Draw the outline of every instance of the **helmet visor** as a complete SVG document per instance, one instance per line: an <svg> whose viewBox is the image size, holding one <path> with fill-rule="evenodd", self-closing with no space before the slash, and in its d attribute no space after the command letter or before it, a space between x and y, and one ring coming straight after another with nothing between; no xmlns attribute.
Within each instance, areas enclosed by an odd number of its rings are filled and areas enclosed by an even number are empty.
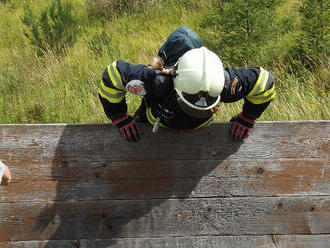
<svg viewBox="0 0 330 248"><path fill-rule="evenodd" d="M197 94L187 94L183 92L176 89L176 92L181 99L184 103L192 108L199 110L207 110L211 109L217 105L219 103L220 99L220 95L217 97L213 97L207 94L209 93L205 92L200 92ZM185 96L183 95L184 93L185 95Z"/></svg>
<svg viewBox="0 0 330 248"><path fill-rule="evenodd" d="M182 95L185 100L194 105L200 107L205 107L205 108L212 105L217 102L217 101L219 97L213 97L208 94L205 92L200 92L196 94L189 94L182 92Z"/></svg>
<svg viewBox="0 0 330 248"><path fill-rule="evenodd" d="M199 119L202 118L210 118L213 114L214 113L210 110L212 109L202 110L193 108L185 103L180 97L177 93L177 100L178 104L183 111L184 112L191 117Z"/></svg>

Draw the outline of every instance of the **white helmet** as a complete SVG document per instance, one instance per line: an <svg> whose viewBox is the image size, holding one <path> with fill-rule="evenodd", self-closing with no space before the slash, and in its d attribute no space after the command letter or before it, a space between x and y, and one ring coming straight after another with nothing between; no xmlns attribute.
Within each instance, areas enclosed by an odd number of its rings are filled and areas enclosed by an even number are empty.
<svg viewBox="0 0 330 248"><path fill-rule="evenodd" d="M222 63L219 57L214 53L205 47L193 49L185 53L178 61L176 73L178 74L174 79L174 87L180 99L191 108L198 110L210 110L218 104L220 100L220 95L223 89L225 80L224 75L224 71Z"/></svg>

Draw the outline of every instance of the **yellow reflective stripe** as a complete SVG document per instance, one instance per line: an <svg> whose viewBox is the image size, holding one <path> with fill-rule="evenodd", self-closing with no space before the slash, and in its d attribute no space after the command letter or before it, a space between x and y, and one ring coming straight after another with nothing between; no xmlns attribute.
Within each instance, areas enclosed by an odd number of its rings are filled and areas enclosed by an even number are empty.
<svg viewBox="0 0 330 248"><path fill-rule="evenodd" d="M101 83L100 86L98 90L98 92L101 96L109 101L109 102L114 103L118 103L124 99L125 94L121 91L111 88L105 86L103 81L101 79Z"/></svg>
<svg viewBox="0 0 330 248"><path fill-rule="evenodd" d="M103 80L101 80L100 86L102 89L104 91L110 94L114 95L118 95L123 96L125 93L123 91L116 89L108 87L104 84Z"/></svg>
<svg viewBox="0 0 330 248"><path fill-rule="evenodd" d="M119 99L120 98L116 99L118 98L111 98L106 95L102 92L100 88L99 88L98 92L101 96L103 98L107 99L109 102L114 103L120 103L118 102L122 101L123 97Z"/></svg>
<svg viewBox="0 0 330 248"><path fill-rule="evenodd" d="M151 111L151 108L147 108L146 111L146 115L149 122L150 123L153 125L156 121L156 119L153 115Z"/></svg>
<svg viewBox="0 0 330 248"><path fill-rule="evenodd" d="M102 79L101 81L100 88L104 94L110 96L108 97L116 98L120 98L122 99L125 95L125 93L123 91L116 89L105 86L104 82L103 81Z"/></svg>
<svg viewBox="0 0 330 248"><path fill-rule="evenodd" d="M152 113L151 108L147 108L146 111L146 115L148 120L150 124L154 125L157 119ZM159 122L159 126L161 127L165 127L164 125Z"/></svg>
<svg viewBox="0 0 330 248"><path fill-rule="evenodd" d="M275 89L272 94L268 99L268 101L272 100L272 98L273 100L276 95Z"/></svg>
<svg viewBox="0 0 330 248"><path fill-rule="evenodd" d="M116 88L123 91L126 91L126 89L123 84L121 76L117 68L116 67L116 61L109 65L107 69L110 79L114 86Z"/></svg>
<svg viewBox="0 0 330 248"><path fill-rule="evenodd" d="M273 87L269 90L258 96L248 97L247 98L249 101L255 104L260 104L265 103L271 100L275 97L276 93L275 91L275 87L273 84Z"/></svg>
<svg viewBox="0 0 330 248"><path fill-rule="evenodd" d="M273 85L272 88L258 95L254 96L253 97L253 98L258 99L267 99L270 94L273 93L274 89L275 91L275 85Z"/></svg>
<svg viewBox="0 0 330 248"><path fill-rule="evenodd" d="M260 68L260 73L257 81L253 88L248 95L249 96L254 96L259 94L264 91L267 84L268 79L269 75L269 72L265 70L261 67Z"/></svg>
<svg viewBox="0 0 330 248"><path fill-rule="evenodd" d="M206 126L210 125L213 119L213 116L205 122L200 125L194 129L199 129Z"/></svg>

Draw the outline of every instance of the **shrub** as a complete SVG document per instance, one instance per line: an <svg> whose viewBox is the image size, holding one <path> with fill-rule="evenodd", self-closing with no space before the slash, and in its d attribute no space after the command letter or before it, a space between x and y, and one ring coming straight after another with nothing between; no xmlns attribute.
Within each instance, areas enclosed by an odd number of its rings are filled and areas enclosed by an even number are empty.
<svg viewBox="0 0 330 248"><path fill-rule="evenodd" d="M52 0L50 5L41 11L40 15L34 14L29 5L26 7L22 21L27 28L24 34L30 40L31 44L38 49L38 55L40 55L47 51L51 50L57 54L63 52L68 47L73 45L75 41L78 29L77 30L78 19L72 14L73 6L69 1L63 0Z"/></svg>

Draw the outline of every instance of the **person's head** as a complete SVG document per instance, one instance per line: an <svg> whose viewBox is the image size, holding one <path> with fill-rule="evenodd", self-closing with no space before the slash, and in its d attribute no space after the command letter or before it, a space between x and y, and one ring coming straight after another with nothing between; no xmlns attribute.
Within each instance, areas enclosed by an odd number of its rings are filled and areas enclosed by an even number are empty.
<svg viewBox="0 0 330 248"><path fill-rule="evenodd" d="M166 98L171 91L173 91L173 77L171 74L162 72L166 69L162 68L150 68L149 66L148 75L146 80L146 84L144 86L147 93L146 98L151 101L160 102Z"/></svg>
<svg viewBox="0 0 330 248"><path fill-rule="evenodd" d="M178 61L176 71L176 75L174 79L174 87L176 91L178 103L183 111L189 115L196 118L204 118L210 116L212 113L212 109L217 106L220 100L220 95L224 86L224 71L222 63L220 59L216 54L204 47L193 49L184 54Z"/></svg>

